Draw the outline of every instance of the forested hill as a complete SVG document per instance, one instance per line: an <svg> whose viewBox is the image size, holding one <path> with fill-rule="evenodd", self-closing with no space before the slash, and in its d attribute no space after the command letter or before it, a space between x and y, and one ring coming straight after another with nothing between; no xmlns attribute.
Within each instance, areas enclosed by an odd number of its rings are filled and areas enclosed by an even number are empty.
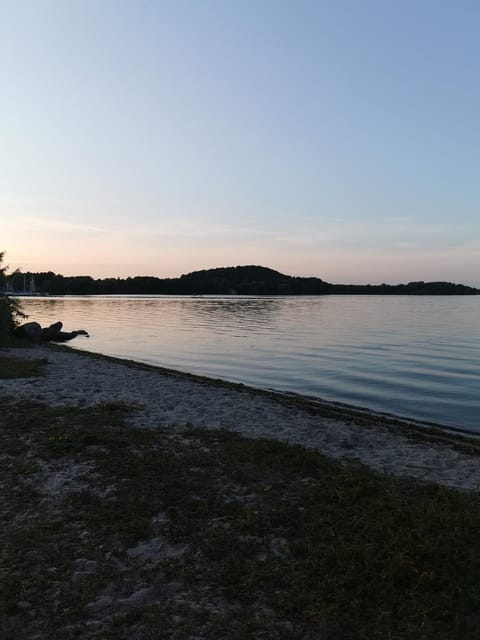
<svg viewBox="0 0 480 640"><path fill-rule="evenodd" d="M257 266L238 266L197 271L175 278L164 279L148 276L140 276L123 279L117 278L95 279L89 276L66 277L52 272L33 273L38 292L54 295L71 294L75 295L96 294L150 294L191 295L220 294L259 295L299 295L344 294L396 295L400 294L419 295L467 295L478 294L480 290L464 285L445 282L415 282L397 285L364 285L332 284L315 277L293 277L265 267ZM12 283L15 290L22 288L23 275L19 274Z"/></svg>

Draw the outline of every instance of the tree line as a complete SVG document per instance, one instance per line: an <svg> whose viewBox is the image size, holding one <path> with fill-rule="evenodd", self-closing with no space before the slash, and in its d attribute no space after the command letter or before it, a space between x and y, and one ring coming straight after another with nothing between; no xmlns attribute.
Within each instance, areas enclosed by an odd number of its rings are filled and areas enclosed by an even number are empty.
<svg viewBox="0 0 480 640"><path fill-rule="evenodd" d="M111 278L95 279L90 276L64 276L51 271L23 274L19 272L10 278L14 289L22 289L23 275L33 275L37 292L52 295L126 295L131 294L196 295L216 294L221 295L313 295L335 294L402 295L468 295L477 294L479 290L465 285L446 282L429 282L419 281L394 285L384 283L379 285L333 284L314 277L295 277L286 275L269 268L258 266L238 266L197 271L174 278L160 278L152 276L140 276L124 278Z"/></svg>

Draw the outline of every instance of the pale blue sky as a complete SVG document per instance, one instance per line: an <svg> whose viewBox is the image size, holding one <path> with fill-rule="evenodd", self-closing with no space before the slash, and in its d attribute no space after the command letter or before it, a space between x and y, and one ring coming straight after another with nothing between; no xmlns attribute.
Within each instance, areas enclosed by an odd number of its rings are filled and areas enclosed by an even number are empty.
<svg viewBox="0 0 480 640"><path fill-rule="evenodd" d="M480 286L479 168L480 164L480 4L472 1L245 1L10 1L0 1L0 244L12 266L105 276L148 274L171 277L195 269L241 264L263 264L294 275L316 275L330 281L368 282L448 279Z"/></svg>

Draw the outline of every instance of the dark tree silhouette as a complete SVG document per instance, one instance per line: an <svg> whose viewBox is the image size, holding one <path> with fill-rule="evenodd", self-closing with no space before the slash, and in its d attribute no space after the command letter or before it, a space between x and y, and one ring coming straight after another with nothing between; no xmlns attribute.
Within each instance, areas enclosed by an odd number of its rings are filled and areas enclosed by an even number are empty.
<svg viewBox="0 0 480 640"><path fill-rule="evenodd" d="M68 277L50 272L34 274L37 290L51 295L116 294L145 294L200 295L211 294L226 295L232 294L245 295L314 295L337 294L388 295L470 295L479 293L477 289L460 284L441 282L426 283L422 281L396 285L383 284L377 285L332 284L315 277L292 277L262 266L249 265L247 266L225 267L192 272L177 278L165 279L149 276L137 276L124 279L116 278L94 279L89 276L78 276Z"/></svg>
<svg viewBox="0 0 480 640"><path fill-rule="evenodd" d="M22 311L20 305L17 300L9 296L6 291L7 276L8 266L3 264L5 252L0 252L0 344L6 344L9 340L15 328L19 324L19 320L26 318L26 316Z"/></svg>

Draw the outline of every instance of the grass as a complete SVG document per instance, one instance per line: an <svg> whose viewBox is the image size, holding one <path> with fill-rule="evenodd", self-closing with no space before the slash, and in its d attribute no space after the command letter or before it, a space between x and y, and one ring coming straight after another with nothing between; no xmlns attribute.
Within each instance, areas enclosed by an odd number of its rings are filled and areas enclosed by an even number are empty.
<svg viewBox="0 0 480 640"><path fill-rule="evenodd" d="M444 640L477 638L480 621L480 503L478 493L463 493L417 482L377 476L360 465L336 463L311 450L267 440L250 440L228 432L188 429L176 435L164 430L140 430L126 425L125 418L134 408L114 403L83 410L5 401L0 416L1 479L4 497L0 518L0 541L4 550L0 591L0 616L4 640L30 638L104 638L108 639L153 638L376 640ZM131 605L128 597L147 588L146 601ZM153 555L137 553L140 544L153 544ZM80 570L89 561L95 570ZM106 606L96 611L100 596Z"/></svg>
<svg viewBox="0 0 480 640"><path fill-rule="evenodd" d="M25 360L2 356L0 354L0 379L22 378L43 375L44 371L44 367L47 363L47 359L39 359Z"/></svg>

